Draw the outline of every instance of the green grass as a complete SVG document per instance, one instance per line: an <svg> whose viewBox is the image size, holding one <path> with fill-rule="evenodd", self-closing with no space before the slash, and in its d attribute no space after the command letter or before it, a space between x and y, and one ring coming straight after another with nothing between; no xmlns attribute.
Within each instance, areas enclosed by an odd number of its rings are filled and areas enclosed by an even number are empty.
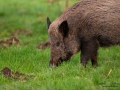
<svg viewBox="0 0 120 90"><path fill-rule="evenodd" d="M64 0L60 0L59 4L61 5L59 7L57 3L57 2L53 4L51 3L47 3L46 0L0 0L0 40L5 39L11 37L11 32L17 29L28 29L32 32L32 36L21 35L15 36L20 39L21 43L19 46L14 45L6 49L0 47L0 69L1 71L4 67L8 67L14 71L18 71L27 75L31 74L35 76L34 78L29 78L25 80L18 80L7 78L0 74L0 90L120 90L120 47L116 46L108 48L100 48L99 51L98 61L99 65L97 68L93 68L90 61L88 62L87 67L87 68L82 67L79 62L80 62L80 53L72 57L71 61L67 62L65 62L58 67L56 68L49 68L50 49L41 50L36 48L37 44L47 40L48 36L46 26L46 19L47 15L52 21L57 17L60 15L64 8ZM70 6L76 2L78 0L70 0ZM25 45L26 41L28 44ZM112 72L109 74L110 70Z"/></svg>

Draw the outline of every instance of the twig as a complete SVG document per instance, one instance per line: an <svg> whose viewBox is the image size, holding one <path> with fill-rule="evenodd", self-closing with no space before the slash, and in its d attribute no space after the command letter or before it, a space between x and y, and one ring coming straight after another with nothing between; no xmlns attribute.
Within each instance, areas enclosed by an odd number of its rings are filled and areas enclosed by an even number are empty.
<svg viewBox="0 0 120 90"><path fill-rule="evenodd" d="M111 68L109 72L107 75L107 77L111 74L112 70Z"/></svg>

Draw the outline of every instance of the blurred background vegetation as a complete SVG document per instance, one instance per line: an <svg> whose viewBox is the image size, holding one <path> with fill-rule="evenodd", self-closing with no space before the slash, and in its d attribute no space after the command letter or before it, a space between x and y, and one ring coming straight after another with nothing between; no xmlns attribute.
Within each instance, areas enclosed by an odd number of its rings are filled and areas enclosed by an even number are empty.
<svg viewBox="0 0 120 90"><path fill-rule="evenodd" d="M35 37L35 41L31 40L31 42L36 43L37 40L39 39L40 42L46 40L47 40L47 34L46 21L46 17L49 17L51 20L52 21L56 18L65 10L70 6L74 4L74 3L79 0L0 0L0 39L5 39L11 36L11 32L12 34L16 29L17 31L22 30L26 30L32 33L33 37ZM20 35L15 37L19 37L20 39L24 39L22 41L26 40L25 39L23 35ZM25 37L29 39L31 38L27 37Z"/></svg>

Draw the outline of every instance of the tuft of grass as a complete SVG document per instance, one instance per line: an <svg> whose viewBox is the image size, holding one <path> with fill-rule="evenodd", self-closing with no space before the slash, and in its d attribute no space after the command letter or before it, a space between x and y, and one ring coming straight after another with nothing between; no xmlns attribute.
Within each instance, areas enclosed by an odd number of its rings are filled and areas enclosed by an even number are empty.
<svg viewBox="0 0 120 90"><path fill-rule="evenodd" d="M49 3L45 0L31 0L33 1L25 0L0 0L0 40L4 40L10 37L11 37L11 32L18 29L27 29L31 31L32 32L32 36L20 35L15 36L20 40L20 45L12 45L12 46L5 49L0 47L0 69L1 71L4 67L8 67L14 71L18 71L27 75L28 74L34 75L36 77L23 80L17 80L9 78L7 78L3 75L0 72L0 90L120 90L120 48L119 46L115 46L108 48L100 48L99 51L98 62L99 66L95 68L91 67L91 62L89 61L86 68L80 65L80 53L79 53L72 57L70 61L62 63L59 67L53 68L49 68L50 49L41 50L37 48L38 44L47 40L48 40L48 36L46 26L46 17L50 17L52 21L61 14L64 9L65 1L63 0L59 0L54 3ZM73 5L77 0L70 0L69 6Z"/></svg>

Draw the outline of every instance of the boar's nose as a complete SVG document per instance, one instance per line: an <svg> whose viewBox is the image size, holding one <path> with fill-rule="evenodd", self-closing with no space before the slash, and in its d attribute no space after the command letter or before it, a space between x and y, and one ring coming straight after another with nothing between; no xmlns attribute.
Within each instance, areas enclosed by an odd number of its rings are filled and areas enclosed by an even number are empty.
<svg viewBox="0 0 120 90"><path fill-rule="evenodd" d="M50 62L49 65L50 68L55 67L56 67L58 66Z"/></svg>
<svg viewBox="0 0 120 90"><path fill-rule="evenodd" d="M50 63L49 66L50 68L55 67L56 67L58 66Z"/></svg>
<svg viewBox="0 0 120 90"><path fill-rule="evenodd" d="M49 67L52 68L54 66L50 63L49 62Z"/></svg>

